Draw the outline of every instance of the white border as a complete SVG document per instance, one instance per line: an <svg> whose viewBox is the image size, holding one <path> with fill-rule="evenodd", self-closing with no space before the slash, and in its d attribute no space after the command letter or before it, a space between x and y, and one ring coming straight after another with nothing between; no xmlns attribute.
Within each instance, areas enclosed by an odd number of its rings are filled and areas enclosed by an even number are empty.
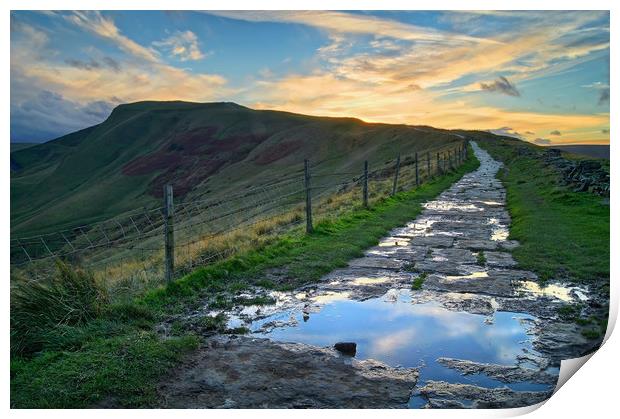
<svg viewBox="0 0 620 419"><path fill-rule="evenodd" d="M55 1L33 0L4 0L2 4L2 54L6 59L1 69L4 82L4 99L1 104L5 122L5 139L1 147L5 163L5 174L2 178L2 196L9 197L10 187L8 158L10 153L9 137L10 117L9 91L10 23L9 10L37 9L42 10L76 9L115 10L147 9L162 10L200 10L213 9L242 10L263 9L390 10L569 10L611 10L611 78L619 71L617 42L618 20L616 16L619 2L592 0L535 1L531 0L476 1L464 0L404 1L387 0L329 1L322 0L293 2L280 0L266 2L231 0L225 2L186 0L167 1L159 0L146 1L142 0L109 1L93 0L59 0ZM611 270L612 286L610 325L606 343L577 374L576 378L570 380L542 407L530 413L530 417L541 418L553 416L562 418L607 417L615 416L617 393L617 381L620 376L617 357L620 347L617 334L609 336L617 316L618 305L617 280L613 278L618 271L618 235L613 235L611 244L612 262ZM5 245L1 256L5 272L5 291L3 295L4 315L2 319L3 328L4 360L2 364L3 390L2 395L5 408L9 409L9 294L8 290L9 250L9 207L5 205L2 209L5 222L0 228ZM375 412L371 410L356 411L354 415L367 418L377 415L393 417L425 416L470 418L515 416L534 409L516 409L511 410L439 411L412 411L404 410ZM94 410L87 413L94 418L113 416L166 417L182 414L185 418L224 414L220 411L175 411L123 410L113 411ZM237 417L268 418L299 417L315 416L316 411L256 410L238 410L225 413ZM69 418L84 416L84 412L75 410L31 411L13 411L9 414L21 417L37 417L41 416ZM617 109L617 87L610 79L611 90L610 115ZM342 416L352 414L344 410L327 410L318 413L323 416ZM618 161L618 148L612 144L611 149L612 161ZM614 134L619 127L615 118L611 118L610 127ZM612 164L612 185L617 185L617 171ZM617 231L617 215L612 212L612 231ZM616 209L617 199L612 194L611 207Z"/></svg>

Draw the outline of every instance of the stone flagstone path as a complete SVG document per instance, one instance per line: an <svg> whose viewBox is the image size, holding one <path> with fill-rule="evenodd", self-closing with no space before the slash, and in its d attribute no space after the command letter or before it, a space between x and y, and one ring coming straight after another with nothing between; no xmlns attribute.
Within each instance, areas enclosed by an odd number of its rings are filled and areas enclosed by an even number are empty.
<svg viewBox="0 0 620 419"><path fill-rule="evenodd" d="M586 289L556 284L539 287L535 273L518 269L510 251L520 244L508 239L510 220L506 207L506 192L496 175L502 165L472 141L472 147L481 165L476 171L467 174L432 201L425 204L422 213L412 222L393 230L374 247L367 250L364 257L350 261L348 267L331 272L318 283L287 293L256 289L246 296L267 295L277 300L270 306L238 306L225 312L229 317L229 327L247 326L252 333L248 336L206 338L206 347L225 348L226 356L213 349L198 355L194 366L181 372L173 383L162 387L171 406L211 407L229 404L233 407L363 407L405 407L415 385L417 397L424 399L427 407L515 407L536 403L549 397L557 376L559 360L581 355L596 345L583 337L575 324L558 320L557 309L564 304L588 299ZM407 305L437 304L445 311L486 316L485 323L492 326L497 312L519 313L527 316L518 320L528 332L531 349L523 348L512 364L496 364L439 356L435 362L460 373L464 379L448 382L430 379L417 383L419 369L353 359L352 363L328 346L320 348L321 334L309 337L300 335L301 325L316 318L333 302L401 301L403 291L407 291ZM257 386L271 386L274 381L287 392L267 395L255 393ZM308 370L307 365L313 365L312 372L303 377L281 374L274 378L272 368L294 371ZM485 377L507 385L484 387L478 381L466 380L468 376ZM188 322L218 313L210 310L198 310L184 317ZM218 397L205 394L204 382L217 389ZM390 397L371 390L390 384ZM415 277L424 279L420 290L410 290ZM362 315L343 311L332 314L339 318ZM278 358L267 374L264 366L274 355ZM240 359L239 366L228 358L232 354ZM318 363L313 354L320 353L322 361ZM346 382L355 382L355 388L346 386ZM342 369L332 367L344 362ZM251 377L242 371L252 371ZM328 328L323 335L331 335Z"/></svg>

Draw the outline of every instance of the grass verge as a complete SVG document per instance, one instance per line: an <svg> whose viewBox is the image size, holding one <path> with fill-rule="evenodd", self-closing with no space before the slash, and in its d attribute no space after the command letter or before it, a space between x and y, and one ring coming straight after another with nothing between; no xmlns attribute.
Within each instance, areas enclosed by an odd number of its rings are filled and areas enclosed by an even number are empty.
<svg viewBox="0 0 620 419"><path fill-rule="evenodd" d="M291 233L259 248L200 269L167 286L156 289L130 304L120 304L108 307L100 317L83 325L66 326L64 340L52 347L43 347L42 351L29 358L13 356L11 360L11 406L18 408L74 408L96 406L133 407L157 406L156 387L160 377L187 353L199 345L199 338L191 333L168 339L161 339L153 330L158 321L173 313L177 313L207 298L215 304L223 304L226 293L234 293L253 285L286 290L315 281L335 268L345 266L348 260L362 255L365 249L376 244L389 230L414 218L421 212L423 203L432 199L466 173L476 169L479 163L470 151L470 159L456 170L422 185L414 190L399 193L392 197L381 199L370 209L358 208L336 219L323 221L315 226L314 234Z"/></svg>

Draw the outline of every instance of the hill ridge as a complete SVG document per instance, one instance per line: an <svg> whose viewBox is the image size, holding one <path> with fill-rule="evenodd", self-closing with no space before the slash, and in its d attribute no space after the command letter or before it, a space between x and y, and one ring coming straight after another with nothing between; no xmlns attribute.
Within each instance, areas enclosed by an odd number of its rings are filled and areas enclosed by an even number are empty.
<svg viewBox="0 0 620 419"><path fill-rule="evenodd" d="M344 156L329 163L333 169L358 170L366 159L374 165L394 158L398 152L412 154L417 150L427 149L462 140L448 131L427 127L364 122L355 118L313 116L274 110L256 110L231 102L198 103L179 101L142 101L117 106L106 120L99 124L11 154L11 164L14 169L11 174L11 231L21 233L38 232L66 225L112 217L136 206L151 206L159 202L163 184L172 183L179 198L194 194L222 195L284 175L306 158L318 161L327 157Z"/></svg>

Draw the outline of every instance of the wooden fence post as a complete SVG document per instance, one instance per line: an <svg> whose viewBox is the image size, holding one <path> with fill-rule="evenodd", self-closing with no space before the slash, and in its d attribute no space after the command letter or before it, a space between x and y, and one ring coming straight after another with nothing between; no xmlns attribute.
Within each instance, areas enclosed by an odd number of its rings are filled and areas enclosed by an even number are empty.
<svg viewBox="0 0 620 419"><path fill-rule="evenodd" d="M416 186L419 186L420 182L419 181L419 165L418 154L416 151L415 156L415 170Z"/></svg>
<svg viewBox="0 0 620 419"><path fill-rule="evenodd" d="M363 203L364 207L368 208L368 162L367 159L364 163L363 185Z"/></svg>
<svg viewBox="0 0 620 419"><path fill-rule="evenodd" d="M431 174L431 159L430 152L427 152L427 178L429 178L430 179L432 175Z"/></svg>
<svg viewBox="0 0 620 419"><path fill-rule="evenodd" d="M304 159L304 172L305 176L304 178L305 182L306 200L306 233L313 233L312 213L311 194L310 175L309 168L309 163L308 159Z"/></svg>
<svg viewBox="0 0 620 419"><path fill-rule="evenodd" d="M165 225L164 223L165 245L165 278L168 283L172 281L174 276L174 216L173 193L173 189L172 185L168 184L164 186L164 217Z"/></svg>
<svg viewBox="0 0 620 419"><path fill-rule="evenodd" d="M436 168L436 173L439 174L441 168L440 165L440 154L438 151L436 154L437 161Z"/></svg>
<svg viewBox="0 0 620 419"><path fill-rule="evenodd" d="M396 164L394 179L393 181L392 196L396 194L398 182L399 173L400 165L400 153L398 153Z"/></svg>

